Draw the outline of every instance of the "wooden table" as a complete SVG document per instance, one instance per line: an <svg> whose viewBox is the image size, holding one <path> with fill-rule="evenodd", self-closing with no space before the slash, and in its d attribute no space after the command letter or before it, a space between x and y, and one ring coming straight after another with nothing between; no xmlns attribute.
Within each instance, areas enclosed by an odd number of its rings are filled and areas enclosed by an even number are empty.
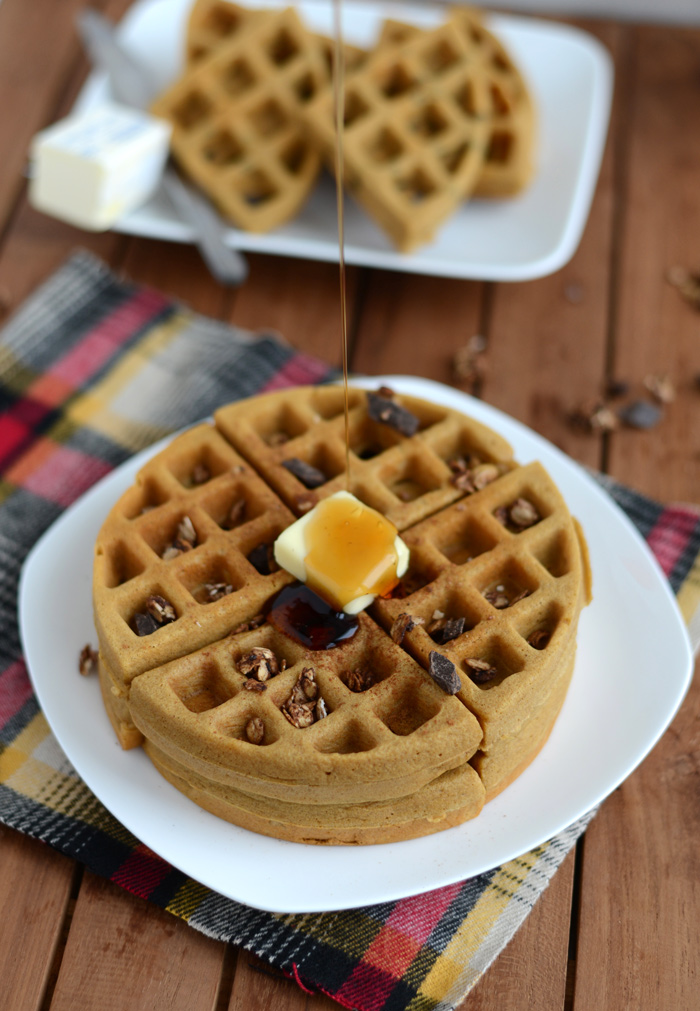
<svg viewBox="0 0 700 1011"><path fill-rule="evenodd" d="M559 274L528 284L498 285L353 269L349 274L351 369L369 373L410 372L450 383L452 357L476 332L488 337L483 398L531 426L584 464L599 468L663 501L700 501L700 316L664 278L669 266L700 268L700 30L596 22L584 24L612 51L616 66L616 98L608 146L588 226L576 256ZM462 1006L466 1009L581 1011L697 1008L700 961L700 686L695 685L668 733L640 768L606 802L575 853L570 855L525 925ZM337 1006L323 996L309 996L241 951L207 939L184 924L16 832L0 828L0 1005L9 1011L99 1009L215 1011L268 1009L319 1011ZM72 25L85 0L3 0L0 9L0 312L6 316L78 245L92 249L118 270L177 297L204 313L251 328L277 328L297 347L331 362L339 362L337 269L334 265L251 255L251 279L235 293L217 287L192 248L108 234L96 236L72 230L27 207L23 171L30 136L67 111L87 70ZM597 396L609 378L624 379L637 391L648 374L670 373L678 392L659 426L647 432L624 430L602 437L574 430L566 419L578 403ZM116 19L128 5L126 0L99 0L94 4Z"/></svg>

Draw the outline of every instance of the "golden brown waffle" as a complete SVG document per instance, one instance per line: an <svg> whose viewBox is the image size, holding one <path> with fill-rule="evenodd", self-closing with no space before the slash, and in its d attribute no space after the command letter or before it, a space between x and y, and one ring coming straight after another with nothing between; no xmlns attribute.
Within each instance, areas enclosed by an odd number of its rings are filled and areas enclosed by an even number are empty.
<svg viewBox="0 0 700 1011"><path fill-rule="evenodd" d="M309 505L344 485L344 391L333 386L278 392L222 408L214 422L185 432L148 463L112 510L98 537L94 577L95 614L100 648L100 681L107 711L124 748L142 744L162 774L200 805L244 827L293 841L375 843L423 835L477 816L483 804L519 774L542 747L561 707L573 668L578 615L589 594L585 548L577 527L547 473L537 464L517 467L504 440L483 426L446 407L403 396L373 399L360 390L350 390L350 490L393 520L411 551L410 566L396 590L360 615L356 636L332 649L314 652L266 620L268 603L293 579L281 570L264 574L267 545ZM452 661L462 685L451 695L429 674L431 652ZM283 465L293 459L319 469L321 483L311 491ZM386 400L413 418L414 434L402 434L405 417L388 419ZM289 706L294 699L313 699L311 716L304 724ZM260 679L251 656L273 657ZM135 634L143 621L153 622L146 635ZM313 707L323 705L327 714L319 720Z"/></svg>
<svg viewBox="0 0 700 1011"><path fill-rule="evenodd" d="M269 17L271 12L241 6L226 0L196 0L188 20L185 43L185 61L189 65L199 62L208 56L216 49L228 42L255 18Z"/></svg>
<svg viewBox="0 0 700 1011"><path fill-rule="evenodd" d="M381 46L356 70L348 74L345 81L344 182L349 192L365 207L403 252L432 239L439 226L474 189L483 167L488 137L486 122L490 108L490 95L481 67L473 58L473 44L453 25L449 23L407 39L399 46ZM331 169L335 158L334 98L329 87L300 111L309 132Z"/></svg>
<svg viewBox="0 0 700 1011"><path fill-rule="evenodd" d="M188 22L185 43L185 60L188 66L198 62L224 44L254 18L268 18L274 15L274 10L243 7L225 0L197 0L191 12ZM352 69L359 65L366 57L366 51L356 46L344 44L343 49L346 68ZM330 73L334 59L335 43L333 39L320 35L315 35L324 55Z"/></svg>
<svg viewBox="0 0 700 1011"><path fill-rule="evenodd" d="M154 103L152 112L172 122L171 152L185 171L204 190L230 220L248 231L263 232L281 225L296 214L312 188L320 166L319 158L298 127L298 113L328 79L328 70L320 44L305 30L296 12L291 8L264 16L239 20L237 29L199 61Z"/></svg>
<svg viewBox="0 0 700 1011"><path fill-rule="evenodd" d="M472 195L480 197L504 197L516 195L529 183L534 169L535 119L532 99L521 72L500 40L484 26L480 13L475 8L457 7L450 10L450 23L468 46L470 60L483 76L486 86L488 137L484 162ZM400 52L402 46L426 33L413 25L389 19L383 23L377 47Z"/></svg>

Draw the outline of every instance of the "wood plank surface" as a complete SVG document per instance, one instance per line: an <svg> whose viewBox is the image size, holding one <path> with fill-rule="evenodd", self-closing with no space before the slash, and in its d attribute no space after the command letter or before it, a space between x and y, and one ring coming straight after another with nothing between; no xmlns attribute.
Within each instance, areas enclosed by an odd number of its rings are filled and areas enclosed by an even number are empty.
<svg viewBox="0 0 700 1011"><path fill-rule="evenodd" d="M677 400L666 408L663 422L649 432L622 431L614 439L609 466L619 479L665 501L680 499L700 500L700 391L694 379L700 372L700 313L685 302L667 280L668 270L676 265L695 272L700 271L700 133L697 128L700 105L700 30L644 27L633 31L633 56L635 75L628 108L629 134L626 152L624 207L620 218L623 233L616 318L614 322L614 362L617 375L629 381L637 396L644 396L643 380L650 375L668 373L677 386Z"/></svg>
<svg viewBox="0 0 700 1011"><path fill-rule="evenodd" d="M0 827L0 908L2 915L0 934L5 941L0 946L0 1006L8 1010L36 1011L41 1005L56 953L60 947L62 927L68 912L73 879L78 869L74 863L43 844L4 827Z"/></svg>
<svg viewBox="0 0 700 1011"><path fill-rule="evenodd" d="M129 894L113 884L87 872L83 879L51 1004L51 1011L150 1011L155 1008L173 1011L215 1011L226 946L189 928L183 921Z"/></svg>
<svg viewBox="0 0 700 1011"><path fill-rule="evenodd" d="M700 494L698 467L700 396L691 379L700 362L700 316L666 283L665 272L674 262L697 268L700 209L697 170L700 160L697 133L691 126L700 100L700 32L639 28L633 30L633 80L627 160L618 316L614 332L615 371L640 390L646 374L670 371L678 384L678 399L666 408L664 420L653 431L621 431L611 442L610 463L613 474L663 500L698 501ZM699 852L700 822L699 733L700 687L696 680L674 724L640 768L608 799L586 835L582 865L582 891L574 1011L592 1011L603 1006L690 1011L698 1006L697 981L700 965L697 925L700 921Z"/></svg>

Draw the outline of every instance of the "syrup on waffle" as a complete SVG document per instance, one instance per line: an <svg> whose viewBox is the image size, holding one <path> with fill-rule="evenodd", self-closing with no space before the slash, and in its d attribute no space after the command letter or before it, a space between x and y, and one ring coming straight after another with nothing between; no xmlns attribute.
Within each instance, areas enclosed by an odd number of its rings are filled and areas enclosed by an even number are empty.
<svg viewBox="0 0 700 1011"><path fill-rule="evenodd" d="M334 843L376 843L427 834L477 816L483 804L516 777L542 747L560 710L573 669L578 615L590 595L585 550L581 534L547 473L537 464L519 467L501 437L455 411L411 397L381 395L394 406L389 412L363 391L350 390L351 474L353 493L393 520L411 551L410 565L397 590L359 615L357 632L331 649L311 649L273 621L275 597L294 580L270 562L269 546L280 531L344 480L344 390L324 387L279 392L231 405L217 412L214 424L190 429L149 462L112 510L98 537L93 577L102 698L124 748L141 744L166 778L205 808L244 827L289 840ZM289 462L298 461L321 477L315 488L305 486L310 471ZM402 410L415 419L411 434L404 434ZM445 691L444 667L459 681Z"/></svg>

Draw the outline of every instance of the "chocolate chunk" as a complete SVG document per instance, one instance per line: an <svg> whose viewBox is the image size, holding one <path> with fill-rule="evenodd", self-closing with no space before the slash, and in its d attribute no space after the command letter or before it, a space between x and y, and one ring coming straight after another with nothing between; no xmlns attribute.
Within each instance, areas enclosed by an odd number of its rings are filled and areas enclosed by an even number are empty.
<svg viewBox="0 0 700 1011"><path fill-rule="evenodd" d="M453 662L446 657L436 651L431 651L429 655L429 665L428 672L435 682L448 694L455 694L461 690L461 681Z"/></svg>
<svg viewBox="0 0 700 1011"><path fill-rule="evenodd" d="M465 616L457 618L448 619L441 628L438 628L433 632L432 637L435 642L443 645L455 639L463 633L466 622Z"/></svg>
<svg viewBox="0 0 700 1011"><path fill-rule="evenodd" d="M145 636L151 634L161 627L159 622L149 613L143 613L139 612L134 615L134 623L136 634L140 636Z"/></svg>
<svg viewBox="0 0 700 1011"><path fill-rule="evenodd" d="M650 429L656 426L662 418L662 411L660 407L647 401L637 400L627 405L618 412L619 416L623 423L630 427L638 429Z"/></svg>
<svg viewBox="0 0 700 1011"><path fill-rule="evenodd" d="M419 418L409 411L393 401L374 393L368 392L367 396L369 417L375 421L389 426L403 436L413 436L419 428Z"/></svg>
<svg viewBox="0 0 700 1011"><path fill-rule="evenodd" d="M314 489L326 483L327 477L323 472L302 460L296 457L282 461L282 465L309 489Z"/></svg>
<svg viewBox="0 0 700 1011"><path fill-rule="evenodd" d="M262 543L257 546L248 554L247 559L255 568L259 573L266 576L271 574L271 567L269 553L269 545Z"/></svg>

